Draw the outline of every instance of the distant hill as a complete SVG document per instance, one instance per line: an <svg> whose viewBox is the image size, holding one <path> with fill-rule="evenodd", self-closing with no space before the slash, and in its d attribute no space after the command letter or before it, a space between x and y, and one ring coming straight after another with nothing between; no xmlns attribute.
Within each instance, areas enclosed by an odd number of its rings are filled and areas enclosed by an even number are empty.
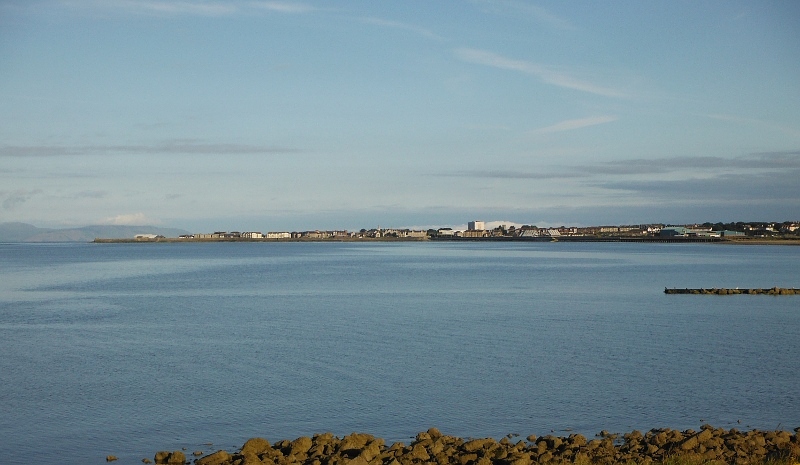
<svg viewBox="0 0 800 465"><path fill-rule="evenodd" d="M174 228L166 228L151 226L133 226L97 225L74 228L59 229L41 228L26 223L0 223L0 242L90 242L97 238L110 238L117 239L132 238L138 234L156 234L168 237L177 237L183 234L190 234L186 231Z"/></svg>

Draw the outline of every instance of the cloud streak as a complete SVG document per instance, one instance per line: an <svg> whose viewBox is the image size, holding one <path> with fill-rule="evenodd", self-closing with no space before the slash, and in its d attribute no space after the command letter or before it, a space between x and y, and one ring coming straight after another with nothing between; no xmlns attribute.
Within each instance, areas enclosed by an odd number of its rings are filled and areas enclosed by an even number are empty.
<svg viewBox="0 0 800 465"><path fill-rule="evenodd" d="M179 1L148 0L61 0L61 4L69 8L93 11L122 11L133 14L167 16L200 16L213 17L228 16L255 10L261 10L289 14L298 14L316 11L318 9L308 4L297 2L267 1L252 1L248 2L196 1L183 0Z"/></svg>
<svg viewBox="0 0 800 465"><path fill-rule="evenodd" d="M561 132L573 130L597 125L609 123L617 120L618 118L614 116L607 115L603 116L597 116L578 119L566 120L547 127L537 129L532 132L542 134Z"/></svg>
<svg viewBox="0 0 800 465"><path fill-rule="evenodd" d="M141 225L151 225L160 224L160 221L149 218L141 212L130 214L122 214L106 218L100 222L101 224L134 226Z"/></svg>
<svg viewBox="0 0 800 465"><path fill-rule="evenodd" d="M30 190L21 189L10 192L2 204L5 210L14 210L19 206L23 204L35 196L42 193L42 190L38 189Z"/></svg>
<svg viewBox="0 0 800 465"><path fill-rule="evenodd" d="M386 27L396 29L407 31L426 38L437 40L444 40L444 38L434 33L427 29L421 27L400 22L371 17L363 17L358 19L364 23L382 27Z"/></svg>
<svg viewBox="0 0 800 465"><path fill-rule="evenodd" d="M537 63L509 58L488 51L469 48L460 48L455 50L456 57L464 62L486 66L504 70L516 71L536 77L545 83L559 87L576 90L606 97L625 98L627 94L619 90L595 84L575 77L569 74Z"/></svg>
<svg viewBox="0 0 800 465"><path fill-rule="evenodd" d="M304 3L296 2L263 1L261 2L252 2L248 4L253 7L281 13L298 14L313 12L317 10L317 8L313 6Z"/></svg>
<svg viewBox="0 0 800 465"><path fill-rule="evenodd" d="M758 176L771 173L775 174L796 173L800 179L800 151L755 153L742 157L733 158L713 157L669 157L653 159L631 159L572 166L549 166L536 171L526 170L507 170L485 169L451 171L435 174L441 177L465 177L469 178L554 180L574 178L596 178L600 176L623 176L663 175L690 171L696 175L703 175L701 179L721 178L728 176ZM635 181L627 185L651 184L651 181ZM695 176L691 179L697 179L701 176ZM671 181L653 181L657 182L673 182Z"/></svg>
<svg viewBox="0 0 800 465"><path fill-rule="evenodd" d="M567 21L551 13L547 10L539 6L514 0L472 0L474 4L484 7L487 10L494 13L501 13L517 15L521 13L526 16L531 16L540 22L548 24L559 29L570 30L575 29L573 25Z"/></svg>
<svg viewBox="0 0 800 465"><path fill-rule="evenodd" d="M189 140L175 140L149 145L99 145L63 146L48 145L28 146L0 146L0 157L40 157L86 155L114 155L137 154L207 154L230 155L267 154L277 154L298 153L297 149L270 146L226 143L216 144L202 143Z"/></svg>
<svg viewBox="0 0 800 465"><path fill-rule="evenodd" d="M800 136L800 128L783 125L768 121L751 118L746 118L724 114L709 114L705 116L714 120L730 122L742 125L754 126L784 133L793 136Z"/></svg>

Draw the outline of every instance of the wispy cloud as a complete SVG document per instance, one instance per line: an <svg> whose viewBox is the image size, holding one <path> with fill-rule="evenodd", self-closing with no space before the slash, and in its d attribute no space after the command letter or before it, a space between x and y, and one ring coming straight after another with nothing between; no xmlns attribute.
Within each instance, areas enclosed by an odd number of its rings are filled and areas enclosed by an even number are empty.
<svg viewBox="0 0 800 465"><path fill-rule="evenodd" d="M713 177L696 177L681 179L664 179L648 181L629 179L598 181L593 184L604 189L633 192L646 197L667 199L671 201L682 200L701 200L711 202L719 199L758 202L769 200L776 201L786 206L800 207L800 185L797 181L800 176L800 169L755 173L743 172L723 173Z"/></svg>
<svg viewBox="0 0 800 465"><path fill-rule="evenodd" d="M296 14L313 12L317 10L317 8L313 6L304 3L296 2L263 1L261 2L252 2L248 4L254 7L276 12L285 13Z"/></svg>
<svg viewBox="0 0 800 465"><path fill-rule="evenodd" d="M491 169L459 170L436 173L441 177L466 177L471 178L553 180L575 178L584 178L617 177L651 175L666 175L672 173L693 173L692 179L721 178L727 176L773 174L795 173L800 179L800 151L754 153L746 156L733 158L713 157L668 157L652 159L629 159L581 165L547 166L536 169L505 170ZM652 182L637 180L630 181L634 184L648 184ZM685 175L681 179L689 179Z"/></svg>
<svg viewBox="0 0 800 465"><path fill-rule="evenodd" d="M122 214L106 218L101 221L100 224L117 225L128 225L132 226L141 225L151 225L160 224L160 220L153 219L148 217L141 212L130 214Z"/></svg>
<svg viewBox="0 0 800 465"><path fill-rule="evenodd" d="M401 22L372 17L363 17L358 19L364 23L384 27L392 28L407 31L429 39L440 40L444 38L427 29L422 27Z"/></svg>
<svg viewBox="0 0 800 465"><path fill-rule="evenodd" d="M513 0L472 0L472 2L487 11L496 14L522 15L531 17L542 23L548 24L558 29L571 30L575 27L568 21L560 17L537 5Z"/></svg>
<svg viewBox="0 0 800 465"><path fill-rule="evenodd" d="M202 1L180 0L173 1L161 0L61 0L60 4L73 9L81 9L94 12L101 11L120 11L132 14L168 16L227 16L250 11L257 9L290 14L306 13L316 11L316 7L300 2L278 1Z"/></svg>
<svg viewBox="0 0 800 465"><path fill-rule="evenodd" d="M100 199L108 197L109 192L98 190L89 190L85 191L78 192L75 196L77 198L81 198Z"/></svg>
<svg viewBox="0 0 800 465"><path fill-rule="evenodd" d="M106 10L115 10L138 14L171 15L186 15L219 16L228 15L238 12L239 8L236 3L228 2L173 1L153 0L62 0L60 4L75 9L83 9L93 11Z"/></svg>
<svg viewBox="0 0 800 465"><path fill-rule="evenodd" d="M455 50L456 56L462 61L500 69L521 72L538 78L545 83L560 87L571 89L607 97L627 97L626 93L616 89L599 85L577 78L566 72L556 70L540 64L523 60L512 59L488 51L468 48L460 48Z"/></svg>
<svg viewBox="0 0 800 465"><path fill-rule="evenodd" d="M0 157L36 157L82 155L165 154L208 154L231 155L296 153L300 150L288 148L271 146L225 143L214 144L198 142L190 140L174 140L150 145L98 145L62 146L51 145L31 146L0 146Z"/></svg>
<svg viewBox="0 0 800 465"><path fill-rule="evenodd" d="M612 122L618 120L617 116L606 115L602 116L597 116L578 119L566 120L547 127L537 129L532 132L536 133L551 133L567 131L603 124Z"/></svg>
<svg viewBox="0 0 800 465"><path fill-rule="evenodd" d="M15 209L29 200L33 197L43 192L39 189L30 190L20 189L19 190L15 190L8 193L6 198L2 203L4 210L13 210Z"/></svg>
<svg viewBox="0 0 800 465"><path fill-rule="evenodd" d="M476 169L478 170L461 170L436 173L435 176L442 177L457 177L474 178L497 179L523 179L542 180L572 178L587 177L587 174L573 171L564 171L543 169L542 171L491 170Z"/></svg>
<svg viewBox="0 0 800 465"><path fill-rule="evenodd" d="M723 114L708 114L707 117L715 120L731 122L743 125L751 126L755 126L780 132L794 136L800 136L800 128L788 126L778 123L752 118L741 117L733 115Z"/></svg>

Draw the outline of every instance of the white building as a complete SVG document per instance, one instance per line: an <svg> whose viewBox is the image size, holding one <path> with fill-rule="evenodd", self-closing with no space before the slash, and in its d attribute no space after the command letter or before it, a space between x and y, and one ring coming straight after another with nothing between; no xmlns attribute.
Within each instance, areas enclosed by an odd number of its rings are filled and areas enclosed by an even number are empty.
<svg viewBox="0 0 800 465"><path fill-rule="evenodd" d="M468 230L473 231L480 231L485 230L485 222L483 221L476 220L474 221L470 221L468 224Z"/></svg>

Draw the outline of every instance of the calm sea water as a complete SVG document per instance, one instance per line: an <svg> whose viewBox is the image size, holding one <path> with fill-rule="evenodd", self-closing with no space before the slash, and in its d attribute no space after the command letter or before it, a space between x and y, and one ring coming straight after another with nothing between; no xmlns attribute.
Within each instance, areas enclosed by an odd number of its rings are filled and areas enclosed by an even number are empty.
<svg viewBox="0 0 800 465"><path fill-rule="evenodd" d="M341 436L357 430L401 442L434 425L447 434L476 437L579 432L592 436L602 429L619 432L657 427L696 428L705 422L724 427L775 429L800 427L800 296L665 296L663 287L800 287L800 247L702 244L472 243L341 244L315 243L111 244L0 244L0 455L6 463L103 463L109 453L132 465L162 449L212 450L239 447L248 437L261 436L273 441L328 431Z"/></svg>

